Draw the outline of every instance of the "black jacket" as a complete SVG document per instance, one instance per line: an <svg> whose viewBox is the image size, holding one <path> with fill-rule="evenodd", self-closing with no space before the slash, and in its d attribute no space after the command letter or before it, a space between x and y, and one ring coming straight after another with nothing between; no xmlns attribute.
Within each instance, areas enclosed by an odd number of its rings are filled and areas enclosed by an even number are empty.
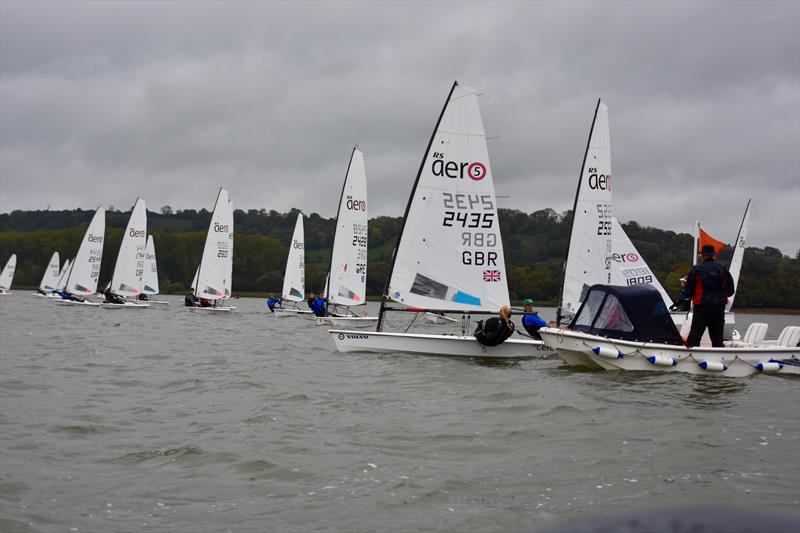
<svg viewBox="0 0 800 533"><path fill-rule="evenodd" d="M479 343L485 346L495 346L502 343L514 333L514 326L513 322L504 320L498 317L493 317L483 321L479 321L474 334Z"/></svg>
<svg viewBox="0 0 800 533"><path fill-rule="evenodd" d="M727 269L712 259L706 259L701 263L695 264L687 276L686 289L695 305L723 305L727 303L727 299L735 293L734 283L731 275Z"/></svg>

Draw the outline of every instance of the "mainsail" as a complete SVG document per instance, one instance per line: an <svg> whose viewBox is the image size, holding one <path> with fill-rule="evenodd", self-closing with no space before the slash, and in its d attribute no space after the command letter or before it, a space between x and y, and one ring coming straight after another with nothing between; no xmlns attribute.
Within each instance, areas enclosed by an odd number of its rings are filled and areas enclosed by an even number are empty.
<svg viewBox="0 0 800 533"><path fill-rule="evenodd" d="M71 266L72 262L68 258L64 263L59 274L57 282L55 286L55 290L59 291L64 289L66 285L67 280L71 271Z"/></svg>
<svg viewBox="0 0 800 533"><path fill-rule="evenodd" d="M739 286L739 280L743 259L743 255L745 250L751 209L751 201L749 198L734 246L734 251L729 270L733 279L734 283L735 292L733 296L729 297L726 306L726 311L730 311L732 307L735 296Z"/></svg>
<svg viewBox="0 0 800 533"><path fill-rule="evenodd" d="M96 293L102 257L105 226L105 210L99 206L92 219L82 241L77 254L73 261L68 277L65 288L67 292L83 295L90 295Z"/></svg>
<svg viewBox="0 0 800 533"><path fill-rule="evenodd" d="M60 270L59 268L60 264L60 259L59 252L55 251L52 255L38 288L42 291L55 291L59 280Z"/></svg>
<svg viewBox="0 0 800 533"><path fill-rule="evenodd" d="M115 294L128 297L134 297L141 293L143 284L143 278L145 266L145 252L147 239L146 222L146 209L144 199L138 198L134 205L126 228L122 240L110 286L110 291Z"/></svg>
<svg viewBox="0 0 800 533"><path fill-rule="evenodd" d="M142 292L151 295L159 294L159 287L157 265L156 255L154 245L154 240L152 235L148 235L147 240L145 254L145 264L144 271Z"/></svg>
<svg viewBox="0 0 800 533"><path fill-rule="evenodd" d="M627 286L642 284L649 284L655 287L660 293L668 309L672 305L672 301L668 294L658 280L642 256L633 244L616 218L612 216L612 255L611 284Z"/></svg>
<svg viewBox="0 0 800 533"><path fill-rule="evenodd" d="M13 279L16 267L17 258L16 254L12 254L6 263L3 269L0 273L0 289L5 290L10 289Z"/></svg>
<svg viewBox="0 0 800 533"><path fill-rule="evenodd" d="M367 249L368 233L367 190L365 169L363 153L355 147L352 152L341 195L336 221L336 227L329 271L325 291L330 303L349 306L366 304Z"/></svg>
<svg viewBox="0 0 800 533"><path fill-rule="evenodd" d="M304 230L303 215L301 211L298 215L291 242L289 248L282 292L282 299L297 302L304 300L305 290L305 265L304 242Z"/></svg>
<svg viewBox="0 0 800 533"><path fill-rule="evenodd" d="M573 211L573 219L566 261L561 303L557 315L559 322L562 314L574 314L578 310L588 288L594 284L608 284L612 282L611 264L612 260L612 183L608 110L607 106L598 100L579 179Z"/></svg>
<svg viewBox="0 0 800 533"><path fill-rule="evenodd" d="M233 252L233 219L232 206L226 190L220 189L215 205L206 239L196 282L196 294L199 298L212 299L221 299L229 297L231 293L232 258Z"/></svg>
<svg viewBox="0 0 800 533"><path fill-rule="evenodd" d="M409 200L390 272L386 297L410 307L455 312L497 312L500 307L509 304L505 264L487 144L476 91L455 82L449 94L425 152Z"/></svg>

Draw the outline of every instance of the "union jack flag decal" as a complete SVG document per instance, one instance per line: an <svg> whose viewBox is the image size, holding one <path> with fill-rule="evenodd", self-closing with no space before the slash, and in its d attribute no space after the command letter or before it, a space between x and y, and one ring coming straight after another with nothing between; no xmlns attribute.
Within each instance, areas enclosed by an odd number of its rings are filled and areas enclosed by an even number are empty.
<svg viewBox="0 0 800 533"><path fill-rule="evenodd" d="M501 272L498 270L483 270L483 282L499 282L501 279Z"/></svg>

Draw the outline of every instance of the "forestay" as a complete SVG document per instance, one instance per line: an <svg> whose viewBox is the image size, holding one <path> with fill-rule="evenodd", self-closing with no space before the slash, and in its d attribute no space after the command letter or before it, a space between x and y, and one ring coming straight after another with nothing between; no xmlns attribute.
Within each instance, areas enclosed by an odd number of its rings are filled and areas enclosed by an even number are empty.
<svg viewBox="0 0 800 533"><path fill-rule="evenodd" d="M633 244L616 218L612 216L612 255L611 284L621 286L628 286L644 284L650 284L658 290L665 304L669 308L673 302L644 259Z"/></svg>
<svg viewBox="0 0 800 533"><path fill-rule="evenodd" d="M154 295L159 293L159 287L157 265L156 255L154 245L154 240L152 235L148 235L145 254L145 262L143 282L142 292L149 295Z"/></svg>
<svg viewBox="0 0 800 533"><path fill-rule="evenodd" d="M367 190L365 169L363 153L355 147L352 153L340 199L330 266L326 287L326 293L330 303L349 306L366 304L367 251L368 233Z"/></svg>
<svg viewBox="0 0 800 533"><path fill-rule="evenodd" d="M0 273L0 289L5 290L10 289L12 284L17 262L17 258L16 254L12 254L6 263L3 269Z"/></svg>
<svg viewBox="0 0 800 533"><path fill-rule="evenodd" d="M304 300L305 288L304 224L302 211L297 216L296 223L289 249L282 292L282 299L297 302Z"/></svg>
<svg viewBox="0 0 800 533"><path fill-rule="evenodd" d="M509 303L504 256L496 206L492 172L476 91L455 82L424 156L411 196L395 257L387 294L391 299L411 307L453 311L482 311L495 312Z"/></svg>
<svg viewBox="0 0 800 533"><path fill-rule="evenodd" d="M233 250L233 225L232 206L226 190L220 189L215 205L206 239L196 284L196 295L201 298L210 299L221 299L229 297L231 293L232 258Z"/></svg>
<svg viewBox="0 0 800 533"><path fill-rule="evenodd" d="M96 292L102 258L105 226L105 210L99 206L88 227L75 258L74 258L65 288L68 292L83 295L90 295Z"/></svg>
<svg viewBox="0 0 800 533"><path fill-rule="evenodd" d="M610 156L610 138L607 106L598 100L580 175L573 212L573 219L566 264L560 311L573 315L578 309L590 285L597 284L608 284L612 282L611 264L612 260L612 199L611 188L612 180Z"/></svg>
<svg viewBox="0 0 800 533"><path fill-rule="evenodd" d="M143 284L143 278L145 267L145 253L147 240L146 221L146 209L144 199L138 198L134 204L128 224L123 235L110 287L111 292L120 296L133 297L141 293Z"/></svg>
<svg viewBox="0 0 800 533"><path fill-rule="evenodd" d="M55 251L52 255L41 281L39 287L40 290L45 291L55 291L59 280L60 271L59 269L60 263L59 251Z"/></svg>

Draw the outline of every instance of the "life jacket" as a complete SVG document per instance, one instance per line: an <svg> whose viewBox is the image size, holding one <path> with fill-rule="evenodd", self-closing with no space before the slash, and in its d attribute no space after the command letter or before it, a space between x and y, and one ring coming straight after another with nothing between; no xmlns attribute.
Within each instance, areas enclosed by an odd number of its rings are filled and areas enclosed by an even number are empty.
<svg viewBox="0 0 800 533"><path fill-rule="evenodd" d="M479 343L485 346L496 346L502 343L514 333L514 326L513 322L504 320L498 317L493 317L483 321L478 322L474 335Z"/></svg>

